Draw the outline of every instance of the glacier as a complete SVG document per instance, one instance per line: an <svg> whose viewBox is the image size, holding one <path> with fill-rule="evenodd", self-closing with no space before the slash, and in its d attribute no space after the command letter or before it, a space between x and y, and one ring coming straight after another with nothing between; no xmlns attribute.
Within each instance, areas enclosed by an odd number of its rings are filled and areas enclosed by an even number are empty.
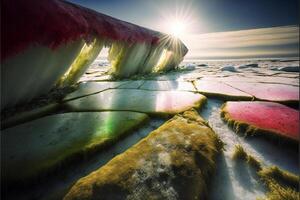
<svg viewBox="0 0 300 200"><path fill-rule="evenodd" d="M133 75L155 73L174 69L182 61L188 50L181 40L160 32L152 30L105 15L84 7L60 0L37 1L33 0L3 0L1 8L2 31L1 44L1 110L28 102L35 98L48 93L51 89L65 87L75 84L85 72L104 47L109 49L108 59L111 65L110 74L118 78L128 78Z"/></svg>

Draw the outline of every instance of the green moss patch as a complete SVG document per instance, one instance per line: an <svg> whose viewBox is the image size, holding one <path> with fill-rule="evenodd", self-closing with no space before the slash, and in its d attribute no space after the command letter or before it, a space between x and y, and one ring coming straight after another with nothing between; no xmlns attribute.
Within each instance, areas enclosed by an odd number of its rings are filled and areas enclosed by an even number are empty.
<svg viewBox="0 0 300 200"><path fill-rule="evenodd" d="M65 200L74 199L156 199L207 199L207 187L216 166L215 157L222 148L222 143L214 132L200 116L194 111L188 111L181 115L177 115L168 121L156 130L152 132L145 138L125 152L117 156L104 166L77 181L64 198Z"/></svg>
<svg viewBox="0 0 300 200"><path fill-rule="evenodd" d="M274 182L274 181L280 184L291 188L295 190L299 191L299 180L300 182L299 176L298 176L287 171L281 169L275 166L271 166L271 167L264 168L258 173L261 178L266 182L268 183L270 182Z"/></svg>
<svg viewBox="0 0 300 200"><path fill-rule="evenodd" d="M271 182L268 184L269 192L267 193L265 198L261 198L259 199L266 200L299 200L300 196L300 193L292 189L287 187L283 187L275 182Z"/></svg>
<svg viewBox="0 0 300 200"><path fill-rule="evenodd" d="M239 160L241 161L245 161L252 167L257 171L257 175L266 186L268 190L265 198L258 198L261 200L298 200L300 196L299 189L299 184L300 178L296 175L289 172L281 169L276 166L266 167L262 167L262 163L254 157L250 155L244 150L242 146L236 144L235 150L233 154L233 159Z"/></svg>
<svg viewBox="0 0 300 200"><path fill-rule="evenodd" d="M261 168L261 162L257 160L257 159L250 155L248 155L248 154L241 145L236 145L232 157L234 160L238 160L245 161L257 171L259 171Z"/></svg>
<svg viewBox="0 0 300 200"><path fill-rule="evenodd" d="M27 182L54 170L58 169L71 161L82 159L88 155L105 147L112 144L148 119L148 116L144 114L131 112L97 112L93 113L73 113L59 114L45 117L1 131L1 154L2 180L6 183L18 183Z"/></svg>

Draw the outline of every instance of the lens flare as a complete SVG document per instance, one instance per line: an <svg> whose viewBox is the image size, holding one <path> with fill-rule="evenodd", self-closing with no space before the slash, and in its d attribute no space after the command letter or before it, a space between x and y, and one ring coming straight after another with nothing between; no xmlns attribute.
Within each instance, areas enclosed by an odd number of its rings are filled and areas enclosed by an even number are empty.
<svg viewBox="0 0 300 200"><path fill-rule="evenodd" d="M170 31L169 33L174 36L176 37L180 37L181 36L185 33L186 25L183 21L181 21L177 20L170 23Z"/></svg>

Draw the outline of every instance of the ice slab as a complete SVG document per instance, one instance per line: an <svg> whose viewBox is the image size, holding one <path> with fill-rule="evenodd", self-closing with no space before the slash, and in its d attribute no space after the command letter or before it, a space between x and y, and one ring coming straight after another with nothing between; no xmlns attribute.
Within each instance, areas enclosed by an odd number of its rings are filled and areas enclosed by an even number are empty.
<svg viewBox="0 0 300 200"><path fill-rule="evenodd" d="M132 81L128 82L125 84L119 87L119 88L124 89L137 89L141 87L144 83L146 81L142 80L138 80L136 81Z"/></svg>
<svg viewBox="0 0 300 200"><path fill-rule="evenodd" d="M70 94L65 97L63 101L68 100L81 97L95 93L103 91L109 89L113 89L125 84L129 82L127 81L115 81L113 82L86 82L80 83L77 89L77 90Z"/></svg>
<svg viewBox="0 0 300 200"><path fill-rule="evenodd" d="M12 116L9 117L4 119L1 119L1 130L4 129L23 123L29 121L49 115L54 113L58 111L60 107L60 104L58 103L52 103L41 107L35 108L31 110L21 111L23 112L18 112Z"/></svg>
<svg viewBox="0 0 300 200"><path fill-rule="evenodd" d="M150 90L165 91L197 91L191 82L181 81L146 81L141 87L140 89Z"/></svg>
<svg viewBox="0 0 300 200"><path fill-rule="evenodd" d="M225 120L230 121L230 120L234 121L237 130L243 124L248 126L247 130L251 133L263 132L266 134L274 134L294 140L299 141L299 112L296 110L283 105L278 103L270 102L264 102L257 101L253 102L229 102L225 103L222 110L223 114Z"/></svg>
<svg viewBox="0 0 300 200"><path fill-rule="evenodd" d="M274 83L279 84L290 85L299 86L299 82L298 78L289 78L285 77L261 75L261 76L250 74L245 74L242 77L240 73L237 77L237 75L231 76L218 76L220 77L212 76L207 76L200 79L203 80L218 81L226 83L236 82L240 82L259 83Z"/></svg>
<svg viewBox="0 0 300 200"><path fill-rule="evenodd" d="M250 100L254 97L253 96L230 86L224 83L216 81L210 81L201 80L197 81L194 81L194 84L197 89L197 91L207 96L217 97L228 100L234 100L232 99L243 100Z"/></svg>
<svg viewBox="0 0 300 200"><path fill-rule="evenodd" d="M299 77L296 77L295 79L295 74L294 76L293 74L294 78L286 77L282 77L278 75L276 76L267 76L265 75L261 76L257 76L249 75L248 77L252 80L248 82L268 83L275 83L279 84L290 85L299 86Z"/></svg>
<svg viewBox="0 0 300 200"><path fill-rule="evenodd" d="M81 158L91 153L115 142L130 131L138 126L148 118L146 114L131 112L95 112L91 113L69 113L50 116L42 118L11 128L5 130L1 132L1 165L3 172L2 180L8 183L35 178L39 175L50 170L54 169L71 160Z"/></svg>
<svg viewBox="0 0 300 200"><path fill-rule="evenodd" d="M116 110L121 110L134 111L153 114L158 115L163 115L174 114L179 113L194 107L199 108L206 100L205 96L196 93L180 91L152 91L132 89L111 89L97 94L70 101L65 103L67 108L72 111L93 111Z"/></svg>
<svg viewBox="0 0 300 200"><path fill-rule="evenodd" d="M252 95L256 97L256 98L260 100L264 100L280 102L298 102L299 100L299 87L288 85L279 84L259 83L239 82L227 82L227 84L242 91Z"/></svg>
<svg viewBox="0 0 300 200"><path fill-rule="evenodd" d="M78 180L73 186L64 198L64 200L79 199L95 199L100 196L103 199L145 199L145 197L150 197L154 199L207 199L207 190L209 182L216 166L215 159L222 146L216 135L213 131L196 112L189 111L180 116L176 116L151 133L144 139L123 153L117 156L105 165L85 177Z"/></svg>

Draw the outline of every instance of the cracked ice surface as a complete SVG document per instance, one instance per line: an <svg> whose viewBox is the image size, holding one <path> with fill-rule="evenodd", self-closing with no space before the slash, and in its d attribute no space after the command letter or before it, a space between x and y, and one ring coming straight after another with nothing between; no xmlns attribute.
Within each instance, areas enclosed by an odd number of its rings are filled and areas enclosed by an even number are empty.
<svg viewBox="0 0 300 200"><path fill-rule="evenodd" d="M191 108L200 108L206 98L200 94L190 92L178 91L153 91L134 89L110 89L96 94L74 100L66 102L65 106L66 105L70 111L94 111L117 110L123 110L140 112L159 115L174 114L182 112Z"/></svg>
<svg viewBox="0 0 300 200"><path fill-rule="evenodd" d="M216 175L214 177L211 185L212 191L210 197L214 200L222 199L226 200L239 199L251 200L265 195L265 188L260 184L252 173L247 167L232 161L231 157L235 144L241 144L245 150L262 161L266 165L276 165L293 173L297 173L299 168L297 152L282 147L280 148L275 144L263 139L255 138L243 138L234 133L220 117L220 107L224 102L215 98L223 95L232 96L236 93L227 92L232 90L227 82L234 82L257 83L258 87L265 84L272 84L272 87L283 87L283 85L295 88L298 92L299 82L299 74L294 72L290 72L271 70L275 67L294 66L299 66L299 61L288 61L283 62L279 60L271 61L201 61L183 63L183 65L192 66L165 73L154 75L134 77L140 80L124 79L127 83L115 87L124 88L124 94L119 98L121 102L115 101L114 103L122 108L121 100L131 102L132 96L125 92L129 90L142 91L153 93L168 93L167 90L184 90L189 91L190 84L194 84L200 93L202 88L197 88L197 82L207 82L212 94L208 99L206 106L201 110L200 114L208 121L210 125L226 144L226 151L218 158ZM56 199L65 195L68 188L78 179L88 174L101 166L106 162L132 145L136 143L150 132L161 124L164 120L159 120L161 122L152 127L144 129L141 135L140 131L136 131L131 135L121 140L114 146L110 148L104 153L90 159L93 161L88 161L74 165L75 171L67 170L65 175L52 176L50 184L47 179L43 184L36 186L33 190L12 194L19 197L11 199ZM97 92L97 95L103 95L103 101L108 99L106 95L108 91L117 89L109 89L102 92L102 85L106 89L105 83L109 87L114 87L109 85L115 81L106 72L109 68L108 63L97 61L97 63L93 63L81 79L90 83L100 83L100 90L97 88L91 92ZM225 66L233 66L237 69L236 72L224 71L219 70ZM162 154L158 156L163 163L168 163L168 156ZM147 101L147 95L140 95L140 105ZM208 83L217 83L222 83L217 87L212 86ZM77 99L91 98L94 95L89 93L87 97ZM183 83L181 87L177 87L177 83ZM239 91L251 96L252 95L244 91ZM183 96L174 96L179 100ZM252 68L250 64L258 64ZM171 189L168 193L172 196ZM225 83L228 87L222 87ZM184 85L189 85L186 89ZM248 65L247 67L238 67ZM142 92L138 94L146 94ZM150 125L154 122L150 121Z"/></svg>
<svg viewBox="0 0 300 200"><path fill-rule="evenodd" d="M131 112L94 112L90 113L68 113L49 116L45 117L4 130L2 133L3 148L5 151L2 156L4 174L3 179L8 182L12 182L34 178L60 165L70 158L78 158L81 154L86 155L93 150L112 143L137 127L148 119L147 115L141 113ZM18 172L18 176L14 176L19 170L20 165L22 165L22 171Z"/></svg>

